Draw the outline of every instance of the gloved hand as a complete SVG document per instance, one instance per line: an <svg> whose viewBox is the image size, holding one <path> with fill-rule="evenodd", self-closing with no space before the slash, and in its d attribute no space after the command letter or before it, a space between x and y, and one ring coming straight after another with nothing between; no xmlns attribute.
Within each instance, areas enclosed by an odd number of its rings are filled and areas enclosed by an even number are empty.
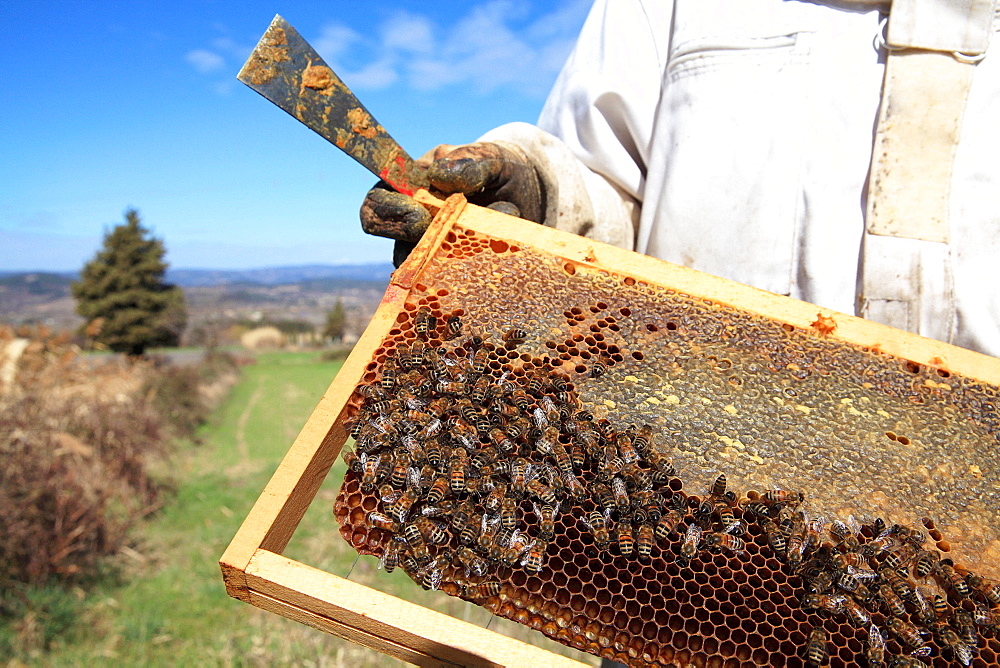
<svg viewBox="0 0 1000 668"><path fill-rule="evenodd" d="M458 147L442 144L416 162L427 166L427 177L431 187L445 194L462 193L473 203L537 222L542 222L545 210L544 195L538 175L533 165L519 153L498 144L482 142ZM396 267L405 259L429 224L431 217L428 211L413 199L393 191L383 182L370 190L361 208L362 227L367 233L396 239L393 262Z"/></svg>

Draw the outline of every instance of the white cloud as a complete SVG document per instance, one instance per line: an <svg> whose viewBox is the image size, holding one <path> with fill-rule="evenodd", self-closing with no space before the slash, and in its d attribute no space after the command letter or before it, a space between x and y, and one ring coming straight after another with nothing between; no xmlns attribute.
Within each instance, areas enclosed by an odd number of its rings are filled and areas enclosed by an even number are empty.
<svg viewBox="0 0 1000 668"><path fill-rule="evenodd" d="M331 63L337 62L341 55L350 51L358 44L364 41L362 35L350 28L340 23L331 22L323 26L319 37L308 41L317 52L326 62Z"/></svg>
<svg viewBox="0 0 1000 668"><path fill-rule="evenodd" d="M185 54L185 60L191 65L201 74L210 74L219 71L225 67L225 59L215 52L204 49L195 49Z"/></svg>
<svg viewBox="0 0 1000 668"><path fill-rule="evenodd" d="M401 82L414 89L431 91L457 86L485 93L500 89L511 89L530 96L544 96L570 51L591 0L566 0L553 7L544 4L540 14L527 1L493 0L470 8L466 15L453 17L444 25L435 24L430 17L409 12L396 12L367 36L336 24L326 25L321 42L327 52L318 49L349 86L364 89L381 89Z"/></svg>
<svg viewBox="0 0 1000 668"><path fill-rule="evenodd" d="M403 13L392 16L385 24L382 30L382 42L384 47L391 50L419 53L431 53L434 47L434 31L431 22L425 17L417 16L407 13Z"/></svg>

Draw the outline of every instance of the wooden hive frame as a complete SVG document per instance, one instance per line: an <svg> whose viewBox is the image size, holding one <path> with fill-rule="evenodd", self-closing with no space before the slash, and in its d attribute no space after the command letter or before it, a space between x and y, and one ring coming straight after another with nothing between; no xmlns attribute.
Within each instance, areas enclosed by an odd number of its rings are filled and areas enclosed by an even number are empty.
<svg viewBox="0 0 1000 668"><path fill-rule="evenodd" d="M545 250L571 266L578 265L622 271L638 280L671 287L687 294L729 304L802 329L820 330L832 338L963 375L1000 386L1000 360L739 284L467 204L460 195L443 202L421 191L417 197L436 214L433 224L405 263L395 273L373 319L291 447L219 562L228 594L242 601L300 622L339 637L419 665L499 666L504 665L583 665L575 661L408 602L282 556L284 550L349 436L344 427L345 409L375 350L381 345L423 269L456 223L482 234Z"/></svg>

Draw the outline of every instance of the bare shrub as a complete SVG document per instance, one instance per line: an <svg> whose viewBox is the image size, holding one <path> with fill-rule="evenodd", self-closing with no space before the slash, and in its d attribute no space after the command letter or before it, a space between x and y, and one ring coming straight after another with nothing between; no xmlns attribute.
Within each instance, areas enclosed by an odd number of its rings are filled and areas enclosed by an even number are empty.
<svg viewBox="0 0 1000 668"><path fill-rule="evenodd" d="M211 410L202 388L219 381L227 371L234 380L236 363L216 358L204 366L162 367L152 362L110 357L103 361L81 358L66 339L41 330L17 332L29 337L29 344L18 346L13 380L0 386L0 528L0 586L9 581L37 584L52 580L73 581L95 573L100 557L120 551L130 525L159 506L164 485L149 476L150 464L166 453L171 437L190 434ZM0 357L14 334L0 329Z"/></svg>

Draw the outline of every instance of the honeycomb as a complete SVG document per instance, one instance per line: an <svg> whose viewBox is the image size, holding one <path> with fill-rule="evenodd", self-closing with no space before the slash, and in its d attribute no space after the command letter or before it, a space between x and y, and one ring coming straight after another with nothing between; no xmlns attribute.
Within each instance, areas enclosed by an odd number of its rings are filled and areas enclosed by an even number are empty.
<svg viewBox="0 0 1000 668"><path fill-rule="evenodd" d="M343 537L361 554L376 555L385 569L403 568L418 584L469 600L570 646L630 665L722 666L753 665L1000 665L998 558L1000 550L996 387L952 373L834 340L735 308L585 266L456 226L426 266L383 344L376 350L348 410L356 443L334 510Z"/></svg>

